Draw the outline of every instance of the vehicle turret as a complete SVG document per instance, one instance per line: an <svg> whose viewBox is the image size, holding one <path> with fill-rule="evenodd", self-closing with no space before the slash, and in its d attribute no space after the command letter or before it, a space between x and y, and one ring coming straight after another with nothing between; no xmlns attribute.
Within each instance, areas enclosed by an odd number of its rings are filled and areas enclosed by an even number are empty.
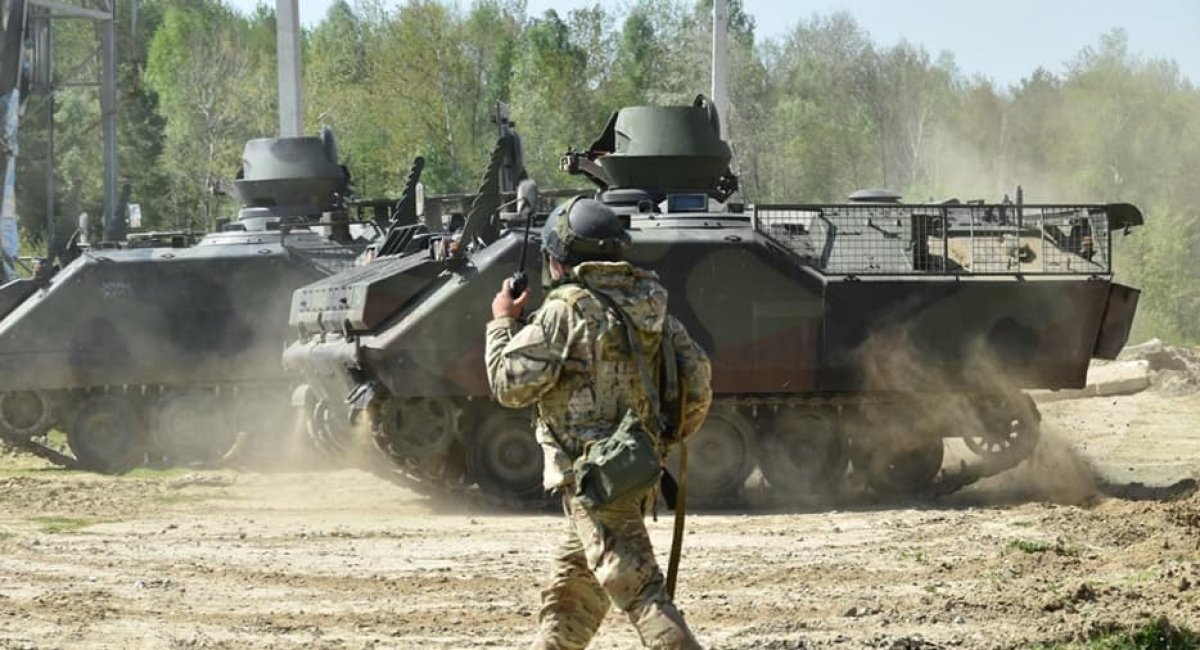
<svg viewBox="0 0 1200 650"><path fill-rule="evenodd" d="M568 173L585 175L602 190L601 201L618 205L636 202L637 197L657 203L672 194L706 194L722 202L737 189L737 181L729 166L732 156L731 148L721 137L716 109L708 99L701 94L691 106L637 106L623 108L613 113L599 138L584 152L568 152L561 165Z"/></svg>
<svg viewBox="0 0 1200 650"><path fill-rule="evenodd" d="M304 224L317 223L323 214L345 212L344 199L348 192L349 171L335 161L336 149L331 132L326 129L320 137L264 138L249 140L244 147L240 168L233 183L235 193L241 203L237 221L224 229L231 230L270 230L280 222Z"/></svg>

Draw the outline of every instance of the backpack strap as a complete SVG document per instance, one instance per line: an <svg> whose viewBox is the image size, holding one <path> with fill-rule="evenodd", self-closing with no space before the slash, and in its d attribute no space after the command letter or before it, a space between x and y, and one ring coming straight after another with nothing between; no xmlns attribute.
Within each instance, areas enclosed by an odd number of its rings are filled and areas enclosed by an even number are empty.
<svg viewBox="0 0 1200 650"><path fill-rule="evenodd" d="M556 284L545 296L544 302L555 299L563 301L572 307L578 302L581 297L592 293L581 282L575 281L563 281Z"/></svg>
<svg viewBox="0 0 1200 650"><path fill-rule="evenodd" d="M664 433L668 433L666 442L672 442L671 437L678 438L678 433L683 422L682 408L683 392L680 380L675 348L669 329L669 322L664 322L664 329L660 342L660 392L662 401L660 408L665 425Z"/></svg>
<svg viewBox="0 0 1200 650"><path fill-rule="evenodd" d="M563 282L553 287L546 295L543 302L555 299L564 301L572 310L581 297L590 293L579 282ZM542 422L547 430L558 446L573 462L583 453L579 444L570 443L559 435L544 418Z"/></svg>

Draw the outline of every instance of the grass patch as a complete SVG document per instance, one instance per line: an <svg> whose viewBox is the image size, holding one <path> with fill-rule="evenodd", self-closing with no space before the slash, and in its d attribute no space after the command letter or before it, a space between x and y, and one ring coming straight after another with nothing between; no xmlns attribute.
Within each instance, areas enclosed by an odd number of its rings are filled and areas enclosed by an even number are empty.
<svg viewBox="0 0 1200 650"><path fill-rule="evenodd" d="M57 429L52 429L45 435L48 445L60 450L65 450L69 448L66 433Z"/></svg>
<svg viewBox="0 0 1200 650"><path fill-rule="evenodd" d="M1005 548L1008 550L1014 550L1032 554L1045 552L1052 549L1054 545L1048 542L1036 540L1015 539L1010 541Z"/></svg>
<svg viewBox="0 0 1200 650"><path fill-rule="evenodd" d="M7 531L0 531L0 543L4 542L13 538L16 537L16 533L11 532Z"/></svg>
<svg viewBox="0 0 1200 650"><path fill-rule="evenodd" d="M1040 650L1192 650L1200 647L1200 634L1187 628L1176 626L1163 617L1138 627L1128 628L1114 625L1106 626L1089 635L1089 639L1082 644L1064 644L1040 646Z"/></svg>
<svg viewBox="0 0 1200 650"><path fill-rule="evenodd" d="M1134 571L1114 581L1116 584L1139 585L1148 583L1157 579L1159 575L1158 570L1153 567L1149 567Z"/></svg>
<svg viewBox="0 0 1200 650"><path fill-rule="evenodd" d="M1178 627L1172 624L1164 617L1143 626L1126 635L1116 635L1115 644L1110 646L1101 646L1113 650L1121 649L1154 650L1171 650L1200 647L1200 634L1186 628Z"/></svg>
<svg viewBox="0 0 1200 650"><path fill-rule="evenodd" d="M1005 548L1008 551L1019 551L1030 554L1052 552L1060 556L1066 556L1072 557L1080 555L1080 549L1063 544L1061 540L1052 543L1041 540L1037 540L1016 539L1008 542Z"/></svg>
<svg viewBox="0 0 1200 650"><path fill-rule="evenodd" d="M913 551L908 551L901 553L901 560L910 560L919 564L928 564L928 559L924 551L920 550Z"/></svg>
<svg viewBox="0 0 1200 650"><path fill-rule="evenodd" d="M99 522L97 520L82 518L58 517L36 517L29 520L39 525L41 533L54 534L73 533Z"/></svg>

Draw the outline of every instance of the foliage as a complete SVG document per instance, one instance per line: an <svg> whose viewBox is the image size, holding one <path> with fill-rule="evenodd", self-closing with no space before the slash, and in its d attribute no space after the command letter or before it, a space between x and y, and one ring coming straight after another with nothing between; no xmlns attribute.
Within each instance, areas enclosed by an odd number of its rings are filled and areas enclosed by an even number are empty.
<svg viewBox="0 0 1200 650"><path fill-rule="evenodd" d="M1010 87L961 73L950 54L934 55L915 43L878 44L846 13L807 16L780 38L761 41L741 1L730 1L730 81L729 134L745 196L750 201L839 201L858 188L886 185L913 200L955 198L999 200L1022 184L1029 202L1133 202L1147 214L1147 226L1116 242L1119 278L1144 290L1134 337L1158 335L1183 343L1200 343L1200 267L1191 263L1200 251L1200 225L1192 201L1200 187L1200 91L1170 62L1132 54L1120 29L1098 37L1058 74L1041 67ZM591 144L615 107L641 103L689 103L709 86L711 0L634 0L616 12L600 3L578 10L527 15L524 0L402 0L339 0L304 36L306 128L332 125L359 195L395 195L413 155L426 157L425 182L430 192L472 191L496 132L492 121L497 101L507 102L524 137L526 166L543 187L578 186L556 169L562 152ZM149 227L205 228L237 206L212 193L235 176L243 141L275 132L274 14L265 3L250 15L238 14L220 0L142 0L139 38L121 26L120 176L131 201L141 202ZM55 93L57 168L53 170L56 242L66 238L79 211L100 214L99 117L95 90L63 87ZM28 110L21 136L19 207L28 243L41 244L46 222L45 119ZM77 61L86 61L78 76L96 76L94 33L81 21L59 21L55 35L60 83Z"/></svg>
<svg viewBox="0 0 1200 650"><path fill-rule="evenodd" d="M1200 634L1186 628L1174 625L1165 617L1161 617L1137 627L1127 627L1116 625L1099 626L1096 632L1083 644L1066 644L1046 647L1055 650L1067 650L1077 648L1089 650L1189 650L1200 647Z"/></svg>
<svg viewBox="0 0 1200 650"><path fill-rule="evenodd" d="M213 190L236 169L243 141L272 130L275 101L271 93L260 90L271 85L263 82L274 77L273 18L261 6L257 13L245 20L221 3L207 0L170 2L151 41L146 73L147 86L157 94L160 113L166 121L163 160L167 175L167 194L176 228L191 229L207 227L215 221L218 207Z"/></svg>
<svg viewBox="0 0 1200 650"><path fill-rule="evenodd" d="M1030 554L1034 554L1050 552L1060 556L1078 556L1080 551L1077 548L1064 545L1061 539L1053 543L1047 541L1022 539L1015 539L1008 542L1005 549L1009 551L1019 551Z"/></svg>

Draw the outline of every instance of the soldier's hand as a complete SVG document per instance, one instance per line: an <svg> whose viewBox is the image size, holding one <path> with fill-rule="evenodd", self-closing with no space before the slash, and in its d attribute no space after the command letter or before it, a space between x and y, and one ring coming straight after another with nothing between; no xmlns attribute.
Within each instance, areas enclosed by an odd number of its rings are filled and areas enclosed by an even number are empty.
<svg viewBox="0 0 1200 650"><path fill-rule="evenodd" d="M511 277L504 281L500 290L493 299L492 304L492 314L493 318L509 317L516 318L520 318L522 314L529 297L529 293L528 289L524 290L516 299L512 298L510 292Z"/></svg>

